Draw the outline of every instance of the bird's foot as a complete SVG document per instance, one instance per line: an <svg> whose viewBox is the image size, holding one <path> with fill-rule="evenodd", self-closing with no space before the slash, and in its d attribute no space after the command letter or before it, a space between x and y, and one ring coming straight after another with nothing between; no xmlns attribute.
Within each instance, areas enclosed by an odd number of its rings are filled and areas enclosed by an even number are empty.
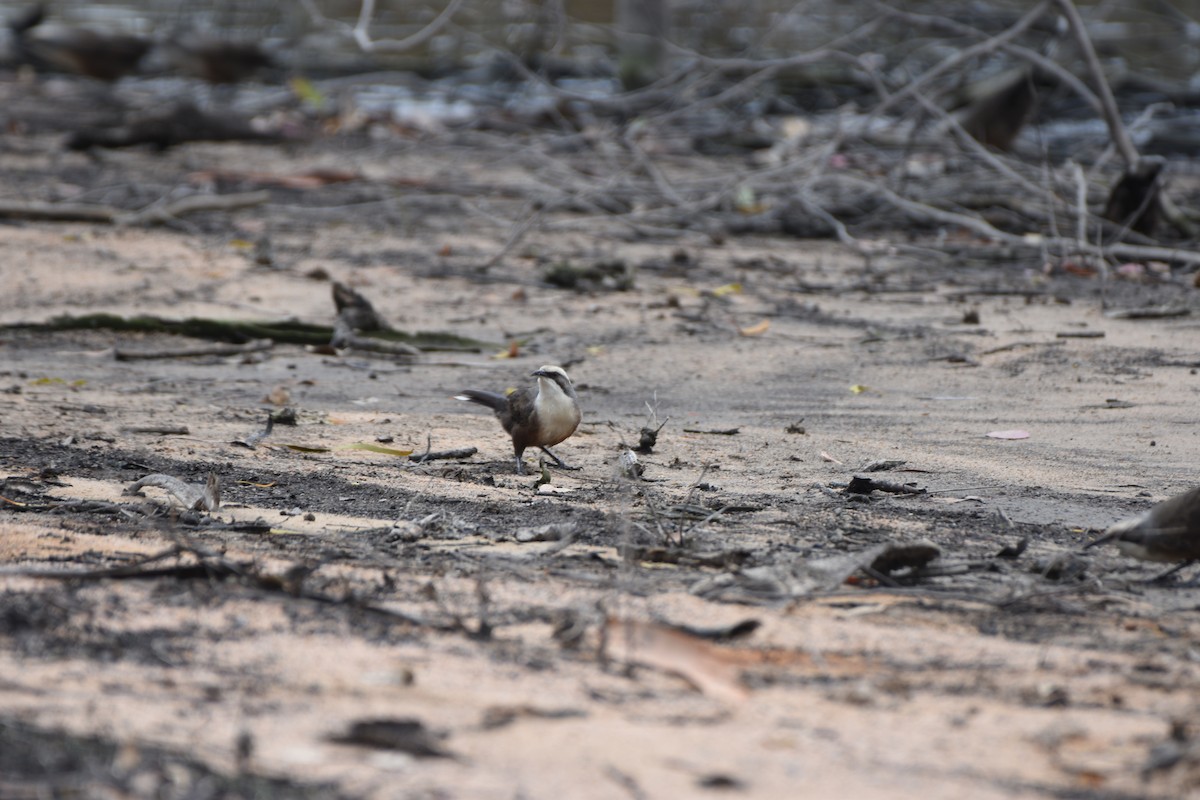
<svg viewBox="0 0 1200 800"><path fill-rule="evenodd" d="M569 465L546 447L541 447L540 449L553 460L557 467L564 470L577 471L582 468L570 465Z"/></svg>
<svg viewBox="0 0 1200 800"><path fill-rule="evenodd" d="M1148 584L1155 584L1176 583L1173 579L1175 575L1184 569L1196 563L1193 559L1176 565L1144 581ZM1200 580L1200 575L1181 585L1186 587L1194 585L1197 580Z"/></svg>

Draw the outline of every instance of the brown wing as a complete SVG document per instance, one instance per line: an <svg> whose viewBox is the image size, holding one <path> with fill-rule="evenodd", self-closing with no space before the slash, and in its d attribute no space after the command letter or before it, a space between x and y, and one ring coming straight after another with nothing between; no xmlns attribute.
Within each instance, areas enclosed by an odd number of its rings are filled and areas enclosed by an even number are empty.
<svg viewBox="0 0 1200 800"><path fill-rule="evenodd" d="M1177 526L1192 531L1200 540L1200 487L1199 487L1162 502L1152 509L1150 523L1156 526Z"/></svg>
<svg viewBox="0 0 1200 800"><path fill-rule="evenodd" d="M525 387L515 391L509 395L507 409L498 413L501 423L506 431L512 435L515 453L519 454L527 447L536 444L536 427L531 423L537 392L537 387Z"/></svg>

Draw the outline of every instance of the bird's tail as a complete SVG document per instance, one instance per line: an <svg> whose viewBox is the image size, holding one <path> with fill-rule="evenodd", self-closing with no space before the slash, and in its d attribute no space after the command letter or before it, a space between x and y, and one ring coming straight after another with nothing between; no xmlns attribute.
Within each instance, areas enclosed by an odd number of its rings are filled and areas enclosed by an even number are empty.
<svg viewBox="0 0 1200 800"><path fill-rule="evenodd" d="M507 407L508 401L507 397L498 393L480 390L472 390L468 389L455 396L456 399L473 402L490 408L494 411L499 411Z"/></svg>
<svg viewBox="0 0 1200 800"><path fill-rule="evenodd" d="M1087 543L1083 549L1087 549L1110 542L1119 538L1124 534L1136 528L1143 522L1143 518L1139 516L1117 522L1105 530L1104 534L1099 538Z"/></svg>

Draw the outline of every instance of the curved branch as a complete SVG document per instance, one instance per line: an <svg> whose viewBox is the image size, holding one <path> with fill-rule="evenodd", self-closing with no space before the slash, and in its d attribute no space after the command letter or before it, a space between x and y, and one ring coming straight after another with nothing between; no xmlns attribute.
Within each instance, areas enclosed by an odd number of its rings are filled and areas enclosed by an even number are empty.
<svg viewBox="0 0 1200 800"><path fill-rule="evenodd" d="M362 0L358 19L353 29L353 37L360 48L366 52L376 52L393 53L405 51L422 44L433 36L447 24L462 5L464 0L451 0L443 11L431 22L415 34L399 40L371 40L369 31L374 15L376 0Z"/></svg>
<svg viewBox="0 0 1200 800"><path fill-rule="evenodd" d="M1101 109L1112 139L1130 170L1138 163L1139 156L1121 120L1112 91L1105 77L1100 63L1081 16L1071 0L1057 0L1057 4L1065 15L1095 83L1101 104Z"/></svg>

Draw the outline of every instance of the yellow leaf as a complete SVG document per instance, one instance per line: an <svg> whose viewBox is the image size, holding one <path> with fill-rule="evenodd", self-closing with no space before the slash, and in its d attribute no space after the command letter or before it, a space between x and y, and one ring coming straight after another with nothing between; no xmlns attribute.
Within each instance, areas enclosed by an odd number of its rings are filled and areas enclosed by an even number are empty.
<svg viewBox="0 0 1200 800"><path fill-rule="evenodd" d="M850 387L850 391L854 394L861 394L869 391L869 387L859 384L855 384Z"/></svg>
<svg viewBox="0 0 1200 800"><path fill-rule="evenodd" d="M711 294L716 297L721 297L732 294L740 294L743 288L740 283L735 282L723 285L712 290Z"/></svg>
<svg viewBox="0 0 1200 800"><path fill-rule="evenodd" d="M513 359L519 357L520 353L520 347L522 342L513 339L510 343L507 349L492 356L492 358L499 359Z"/></svg>
<svg viewBox="0 0 1200 800"><path fill-rule="evenodd" d="M770 325L769 320L762 320L761 322L749 327L739 329L739 333L743 336L752 337L762 335L769 329Z"/></svg>
<svg viewBox="0 0 1200 800"><path fill-rule="evenodd" d="M250 249L255 247L255 243L244 239L236 238L230 241L232 247L239 249Z"/></svg>
<svg viewBox="0 0 1200 800"><path fill-rule="evenodd" d="M283 446L294 451L304 453L322 453L329 452L329 448L323 447L313 447L294 444L283 444Z"/></svg>
<svg viewBox="0 0 1200 800"><path fill-rule="evenodd" d="M315 85L310 81L304 78L299 77L295 77L290 80L289 85L294 94L305 103L315 108L321 108L325 103L325 97Z"/></svg>
<svg viewBox="0 0 1200 800"><path fill-rule="evenodd" d="M411 450L401 450L370 443L354 443L346 446L340 449L345 449L360 450L382 454L403 457L409 456L414 452Z"/></svg>

